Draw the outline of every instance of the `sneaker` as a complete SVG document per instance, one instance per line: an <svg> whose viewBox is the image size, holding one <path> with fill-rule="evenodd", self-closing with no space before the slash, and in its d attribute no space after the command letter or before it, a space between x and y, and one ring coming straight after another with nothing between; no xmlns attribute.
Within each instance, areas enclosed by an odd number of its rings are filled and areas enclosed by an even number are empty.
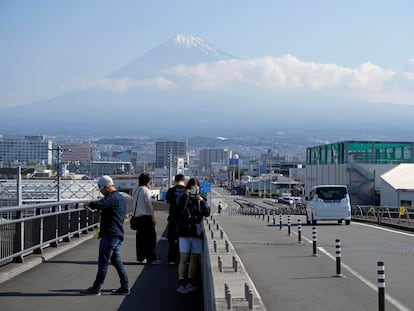
<svg viewBox="0 0 414 311"><path fill-rule="evenodd" d="M186 286L187 285L181 285L177 288L177 292L178 292L182 294L187 294L189 292Z"/></svg>
<svg viewBox="0 0 414 311"><path fill-rule="evenodd" d="M96 289L96 288L92 286L93 287L90 287L84 290L81 290L80 293L82 295L97 295L95 296L101 295L101 293L100 289Z"/></svg>
<svg viewBox="0 0 414 311"><path fill-rule="evenodd" d="M169 265L174 265L177 263L174 261L170 261L166 263Z"/></svg>
<svg viewBox="0 0 414 311"><path fill-rule="evenodd" d="M197 287L195 286L190 283L188 283L185 287L187 291L188 292L192 292L197 290Z"/></svg>
<svg viewBox="0 0 414 311"><path fill-rule="evenodd" d="M151 262L151 265L158 265L162 263L160 260L155 260Z"/></svg>
<svg viewBox="0 0 414 311"><path fill-rule="evenodd" d="M111 294L112 295L128 295L130 294L130 290L127 288L119 287L121 288L116 289L118 290L113 290Z"/></svg>

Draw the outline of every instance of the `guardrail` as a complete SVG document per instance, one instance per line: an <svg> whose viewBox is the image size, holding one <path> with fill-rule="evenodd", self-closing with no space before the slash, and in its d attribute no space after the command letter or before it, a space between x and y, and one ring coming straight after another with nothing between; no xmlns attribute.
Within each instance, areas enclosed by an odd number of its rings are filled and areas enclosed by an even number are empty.
<svg viewBox="0 0 414 311"><path fill-rule="evenodd" d="M407 229L414 230L414 208L410 207L397 207L361 205L353 205L351 208L351 218L355 221L362 221L375 223L381 225L385 225ZM235 212L235 213L245 215L253 215L265 217L265 216L281 214L286 215L306 215L306 206L302 205L286 205L278 203L270 203L267 201L262 202L269 205L269 207L260 206L254 203L241 200L234 200L239 206Z"/></svg>
<svg viewBox="0 0 414 311"><path fill-rule="evenodd" d="M410 207L399 207L377 206L368 206L356 205L351 207L352 220L359 220L377 223L377 224L412 228L414 231L414 208Z"/></svg>
<svg viewBox="0 0 414 311"><path fill-rule="evenodd" d="M14 207L4 207L0 209L0 265L11 261L16 262L23 262L25 256L33 253L37 254L41 254L43 249L50 246L55 247L61 242L69 242L71 237L78 237L82 234L92 230L99 225L99 214L95 213L83 208L82 204L88 200L77 200L75 201L66 201L29 205Z"/></svg>
<svg viewBox="0 0 414 311"><path fill-rule="evenodd" d="M262 201L269 206L260 206L254 203L242 200L234 200L240 207L238 213L242 214L253 215L271 215L282 214L301 215L305 215L306 209L304 205L293 204L271 203L267 201Z"/></svg>

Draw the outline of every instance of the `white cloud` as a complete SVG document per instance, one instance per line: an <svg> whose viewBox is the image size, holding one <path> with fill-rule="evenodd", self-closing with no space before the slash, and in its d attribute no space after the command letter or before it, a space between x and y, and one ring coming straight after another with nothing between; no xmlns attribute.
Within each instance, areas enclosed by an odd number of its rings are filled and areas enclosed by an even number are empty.
<svg viewBox="0 0 414 311"><path fill-rule="evenodd" d="M344 67L334 64L325 64L303 61L291 55L287 55L280 57L265 57L248 60L241 60L233 59L220 61L212 63L203 63L193 66L180 65L163 72L168 79L162 76L155 79L140 80L124 79L117 80L113 79L106 79L93 82L82 82L81 87L87 89L107 90L120 93L139 88L158 88L162 89L177 88L213 91L218 90L222 91L240 88L247 89L277 93L281 91L310 91L323 93L325 92L342 97L364 100L371 102L383 102L401 104L414 104L414 70L408 70L414 68L414 60L409 60L405 72L401 73L369 63L365 63L355 68Z"/></svg>
<svg viewBox="0 0 414 311"><path fill-rule="evenodd" d="M339 96L345 96L375 102L384 102L404 104L414 104L414 72L406 72L404 76L406 81L402 84L396 83L397 72L369 63L365 63L355 68L344 67L334 64L324 64L302 61L291 55L286 55L278 58L266 57L249 60L229 60L208 64L200 64L192 67L180 65L169 70L169 74L177 76L189 86L195 89L222 89L234 87L258 87L276 92L283 90L300 90L335 93Z"/></svg>
<svg viewBox="0 0 414 311"><path fill-rule="evenodd" d="M89 89L109 91L120 93L124 93L129 91L133 89L142 88L151 88L168 89L174 87L174 83L168 80L163 77L159 77L155 79L135 80L127 78L119 79L105 79L93 81L80 81L78 84L81 89Z"/></svg>

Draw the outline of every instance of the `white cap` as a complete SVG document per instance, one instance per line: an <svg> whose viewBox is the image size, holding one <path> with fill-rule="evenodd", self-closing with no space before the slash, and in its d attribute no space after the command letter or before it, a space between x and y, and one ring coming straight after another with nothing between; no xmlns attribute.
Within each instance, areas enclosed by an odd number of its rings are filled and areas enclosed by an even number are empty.
<svg viewBox="0 0 414 311"><path fill-rule="evenodd" d="M98 187L100 190L106 186L110 186L114 185L113 181L111 177L107 175L104 175L100 177L98 181Z"/></svg>

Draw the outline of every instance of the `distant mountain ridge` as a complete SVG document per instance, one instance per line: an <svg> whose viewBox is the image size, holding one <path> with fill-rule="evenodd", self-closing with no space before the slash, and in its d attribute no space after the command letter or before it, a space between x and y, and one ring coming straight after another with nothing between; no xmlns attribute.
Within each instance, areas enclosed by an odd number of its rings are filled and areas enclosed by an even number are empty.
<svg viewBox="0 0 414 311"><path fill-rule="evenodd" d="M152 78L157 76L163 74L165 70L181 64L190 65L195 65L199 63L208 63L237 57L222 51L214 47L204 40L198 37L189 35L183 35L179 34L159 46L148 51L141 56L112 73L106 77L117 79L123 78L138 79Z"/></svg>

